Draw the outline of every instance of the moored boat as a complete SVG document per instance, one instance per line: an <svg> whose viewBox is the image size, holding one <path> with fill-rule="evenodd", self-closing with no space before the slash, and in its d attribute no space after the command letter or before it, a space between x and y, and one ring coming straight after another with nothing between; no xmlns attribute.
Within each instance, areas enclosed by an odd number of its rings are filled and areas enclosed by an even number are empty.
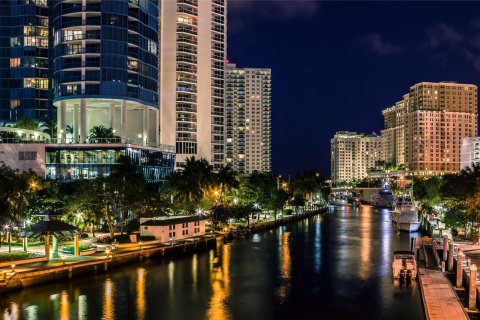
<svg viewBox="0 0 480 320"><path fill-rule="evenodd" d="M415 255L412 251L394 251L394 255L392 265L392 269L393 277L400 280L407 279L415 279L417 275L417 265Z"/></svg>
<svg viewBox="0 0 480 320"><path fill-rule="evenodd" d="M401 231L411 232L415 232L418 231L421 225L421 222L418 216L418 212L416 210L414 211L404 212L399 215L397 222L397 229Z"/></svg>
<svg viewBox="0 0 480 320"><path fill-rule="evenodd" d="M389 189L381 188L383 189L379 189L376 193L371 196L371 203L373 206L389 208L393 207L393 204L395 199L391 190Z"/></svg>

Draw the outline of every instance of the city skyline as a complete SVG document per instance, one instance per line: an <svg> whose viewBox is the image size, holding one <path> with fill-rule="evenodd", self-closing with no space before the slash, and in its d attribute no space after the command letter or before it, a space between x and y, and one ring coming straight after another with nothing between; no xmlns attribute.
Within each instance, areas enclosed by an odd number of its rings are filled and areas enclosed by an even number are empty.
<svg viewBox="0 0 480 320"><path fill-rule="evenodd" d="M451 81L478 85L480 23L473 13L480 4L467 2L460 6L455 6L453 2L396 3L336 2L305 1L297 2L270 1L231 1L229 8L229 39L228 58L234 63L244 66L267 67L273 70L272 80L275 84L272 93L272 172L295 174L312 167L319 168L323 175L330 175L330 138L338 131L379 132L383 127L382 110L395 104L413 84L425 81L430 82ZM409 23L402 23L407 12ZM374 20L364 18L375 16Z"/></svg>

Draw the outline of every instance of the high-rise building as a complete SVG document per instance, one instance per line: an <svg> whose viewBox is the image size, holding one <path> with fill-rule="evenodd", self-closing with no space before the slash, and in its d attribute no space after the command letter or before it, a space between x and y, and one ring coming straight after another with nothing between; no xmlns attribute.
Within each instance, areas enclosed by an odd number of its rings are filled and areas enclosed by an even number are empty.
<svg viewBox="0 0 480 320"><path fill-rule="evenodd" d="M460 84L452 82L442 82L438 83L422 82L411 87L410 92L404 95L402 100L394 106L383 111L385 122L385 130L381 131L384 138L384 160L404 164L406 173L410 175L420 175L441 174L460 171L460 147L462 138L477 136L477 86L469 84Z"/></svg>
<svg viewBox="0 0 480 320"><path fill-rule="evenodd" d="M463 138L461 143L460 152L460 163L461 161L460 169L462 170L472 166L472 164L476 164L476 165L480 164L480 137L471 137Z"/></svg>
<svg viewBox="0 0 480 320"><path fill-rule="evenodd" d="M235 64L227 64L226 69L226 150L227 164L240 173L265 172L271 172L271 70L266 68L237 68Z"/></svg>
<svg viewBox="0 0 480 320"><path fill-rule="evenodd" d="M57 108L59 137L62 141L85 142L89 132L95 125L113 129L114 133L124 141L132 141L144 145L158 144L158 114L159 104L158 67L159 39L158 35L159 17L158 0L102 0L70 0L68 1L55 1L53 9L54 41L53 49L54 67L54 104Z"/></svg>
<svg viewBox="0 0 480 320"><path fill-rule="evenodd" d="M52 41L51 26L49 22L50 8L45 0L2 0L0 4L0 123L12 123L23 117L31 118L37 121L41 121L54 117L55 111L51 103L51 91L52 83L50 75L49 47Z"/></svg>
<svg viewBox="0 0 480 320"><path fill-rule="evenodd" d="M135 167L144 174L145 180L154 188L162 184L174 169L175 160L174 145L159 145L159 0L47 0L1 1L0 58L0 122L3 118L15 120L24 115L40 120L49 115L49 102L46 108L40 108L38 102L48 101L48 92L53 92L51 101L57 110L57 137L47 137L37 131L0 127L0 131L7 133L0 140L0 153L4 155L0 160L19 170L32 169L48 178L64 182L80 179L89 179L110 174L121 166L121 157L128 156Z"/></svg>
<svg viewBox="0 0 480 320"><path fill-rule="evenodd" d="M331 141L331 170L332 182L336 184L344 182L349 182L367 177L367 170L376 166L376 162L382 159L382 138L374 134L365 134L353 132L344 131L336 133Z"/></svg>
<svg viewBox="0 0 480 320"><path fill-rule="evenodd" d="M222 167L225 163L224 98L224 71L226 47L226 0L161 0L161 17L160 88L160 140L163 144L176 145L177 159L177 164L183 163L187 157L194 156L207 159L215 168Z"/></svg>

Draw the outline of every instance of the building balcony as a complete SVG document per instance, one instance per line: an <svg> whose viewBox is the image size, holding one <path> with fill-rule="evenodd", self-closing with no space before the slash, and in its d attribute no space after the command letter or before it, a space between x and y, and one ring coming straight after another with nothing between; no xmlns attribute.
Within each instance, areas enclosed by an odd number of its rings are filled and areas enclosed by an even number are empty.
<svg viewBox="0 0 480 320"><path fill-rule="evenodd" d="M177 9L177 13L188 14L186 15L196 16L194 17L198 16L198 12L197 10L190 7L180 6L178 6ZM185 0L187 1L189 0Z"/></svg>

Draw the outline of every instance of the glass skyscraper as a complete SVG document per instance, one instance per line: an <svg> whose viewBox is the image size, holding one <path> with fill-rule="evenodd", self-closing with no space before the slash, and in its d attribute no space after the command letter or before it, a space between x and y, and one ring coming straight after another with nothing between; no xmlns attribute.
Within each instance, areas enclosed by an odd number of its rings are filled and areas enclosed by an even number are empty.
<svg viewBox="0 0 480 320"><path fill-rule="evenodd" d="M58 111L59 138L63 141L85 142L89 132L93 127L102 125L113 129L114 133L125 141L136 141L136 144L149 145L158 143L158 110L159 106L158 87L158 23L159 9L157 0L55 0L53 9L54 41L53 47L54 57L54 104ZM71 131L69 136L66 131Z"/></svg>
<svg viewBox="0 0 480 320"><path fill-rule="evenodd" d="M22 117L28 117L39 121L54 117L55 111L51 103L51 90L52 86L50 74L50 66L51 26L49 22L50 10L50 1L44 0L1 0L0 5L0 123L12 123Z"/></svg>

